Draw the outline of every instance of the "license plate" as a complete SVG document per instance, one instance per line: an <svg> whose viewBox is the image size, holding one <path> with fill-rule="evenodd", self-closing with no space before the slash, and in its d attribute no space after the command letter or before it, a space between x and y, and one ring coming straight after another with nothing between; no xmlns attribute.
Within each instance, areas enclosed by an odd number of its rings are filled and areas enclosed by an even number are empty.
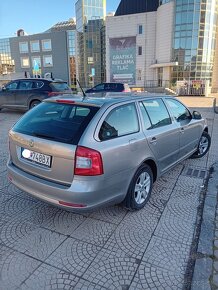
<svg viewBox="0 0 218 290"><path fill-rule="evenodd" d="M36 163L39 164L43 165L47 167L51 167L51 161L52 157L51 156L40 153L34 151L28 150L30 149L21 148L21 157L25 159Z"/></svg>

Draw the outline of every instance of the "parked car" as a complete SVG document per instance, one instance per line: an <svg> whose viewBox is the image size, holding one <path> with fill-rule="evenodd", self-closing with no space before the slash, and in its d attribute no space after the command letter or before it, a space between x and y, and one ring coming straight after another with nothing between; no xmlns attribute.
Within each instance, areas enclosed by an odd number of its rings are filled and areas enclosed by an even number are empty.
<svg viewBox="0 0 218 290"><path fill-rule="evenodd" d="M44 99L58 94L69 93L73 91L68 87L67 83L61 80L57 80L38 78L32 78L34 79L28 78L18 79L10 82L4 86L0 92L0 110L3 108L7 108L27 110L30 109L40 103Z"/></svg>
<svg viewBox="0 0 218 290"><path fill-rule="evenodd" d="M129 85L125 83L103 83L99 84L90 89L86 90L86 93L92 93L109 92L131 92Z"/></svg>
<svg viewBox="0 0 218 290"><path fill-rule="evenodd" d="M22 190L46 202L69 209L79 211L93 209L100 206L123 202L126 207L135 210L143 208L151 194L153 184L157 178L188 157L199 158L205 155L210 147L211 141L206 122L196 110L192 114L187 107L172 96L143 96L104 98L79 98L65 97L61 98L55 97L47 99L24 115L13 127L9 133L9 141L10 157L7 165L9 177L12 183Z"/></svg>

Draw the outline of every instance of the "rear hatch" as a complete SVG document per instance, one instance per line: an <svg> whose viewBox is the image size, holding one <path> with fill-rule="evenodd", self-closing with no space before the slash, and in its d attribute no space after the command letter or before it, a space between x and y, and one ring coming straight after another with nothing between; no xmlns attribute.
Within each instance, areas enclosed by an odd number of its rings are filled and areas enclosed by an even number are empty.
<svg viewBox="0 0 218 290"><path fill-rule="evenodd" d="M82 135L99 108L97 107L79 104L69 100L59 100L55 102L43 102L28 112L14 125L9 134L9 143L11 156L11 160L14 165L26 172L42 178L62 184L70 185L73 179L74 171L74 162L77 145Z"/></svg>
<svg viewBox="0 0 218 290"><path fill-rule="evenodd" d="M51 86L52 92L51 91L50 96L53 96L61 94L68 94L72 93L72 91L69 86L68 86L66 82L56 81L54 81L49 84L50 88Z"/></svg>

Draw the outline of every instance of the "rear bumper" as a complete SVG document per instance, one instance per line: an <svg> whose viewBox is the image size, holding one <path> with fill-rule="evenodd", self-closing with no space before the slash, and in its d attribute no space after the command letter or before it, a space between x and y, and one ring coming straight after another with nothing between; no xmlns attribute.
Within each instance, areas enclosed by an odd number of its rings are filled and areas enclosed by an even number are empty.
<svg viewBox="0 0 218 290"><path fill-rule="evenodd" d="M113 184L111 180L105 180L104 176L90 177L75 177L70 187L62 185L43 179L25 172L17 167L9 160L7 165L8 171L8 176L11 182L20 189L41 200L56 206L78 212L88 211L100 207L115 204L121 202L125 197L127 191L126 188L127 183L120 180L119 184L113 179ZM69 206L64 204L67 203L72 204Z"/></svg>

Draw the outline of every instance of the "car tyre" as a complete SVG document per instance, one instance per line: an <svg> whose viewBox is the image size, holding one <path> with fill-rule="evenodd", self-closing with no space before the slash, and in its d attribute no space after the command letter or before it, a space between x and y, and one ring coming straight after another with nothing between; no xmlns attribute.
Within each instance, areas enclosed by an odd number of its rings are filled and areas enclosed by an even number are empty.
<svg viewBox="0 0 218 290"><path fill-rule="evenodd" d="M206 132L204 131L202 134L202 135L199 142L197 151L191 156L192 159L204 157L202 156L206 155L210 148L211 143L211 139L210 135Z"/></svg>
<svg viewBox="0 0 218 290"><path fill-rule="evenodd" d="M35 100L31 102L29 108L30 109L31 109L39 104L41 102L39 100Z"/></svg>
<svg viewBox="0 0 218 290"><path fill-rule="evenodd" d="M144 164L139 167L131 181L126 197L124 201L124 206L129 209L132 210L138 210L143 208L149 199L151 194L153 182L153 173L151 169L147 164Z"/></svg>

